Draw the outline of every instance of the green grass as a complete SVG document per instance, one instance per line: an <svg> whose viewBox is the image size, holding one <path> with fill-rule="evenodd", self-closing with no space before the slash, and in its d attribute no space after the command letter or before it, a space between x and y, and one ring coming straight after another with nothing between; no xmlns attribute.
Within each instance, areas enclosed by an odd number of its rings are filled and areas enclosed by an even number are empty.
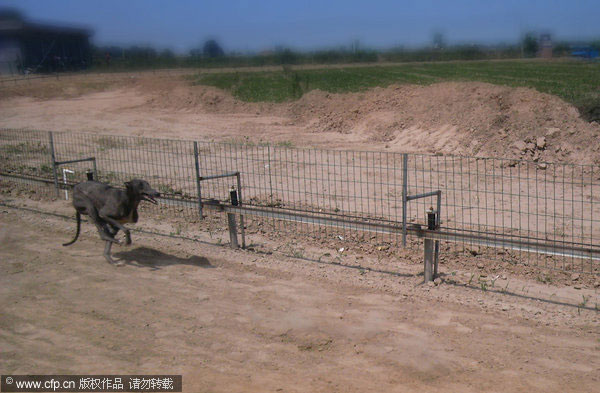
<svg viewBox="0 0 600 393"><path fill-rule="evenodd" d="M392 84L412 84L425 85L445 81L478 81L514 87L531 87L541 92L553 94L579 107L600 104L600 63L568 61L462 61L457 62L413 63L401 65L309 70L293 70L287 69L275 72L258 72L202 74L191 77L192 83L213 86L229 91L236 97L244 101L255 102L281 102L294 100L311 90L317 89L334 93L357 92L376 87L386 87Z"/></svg>

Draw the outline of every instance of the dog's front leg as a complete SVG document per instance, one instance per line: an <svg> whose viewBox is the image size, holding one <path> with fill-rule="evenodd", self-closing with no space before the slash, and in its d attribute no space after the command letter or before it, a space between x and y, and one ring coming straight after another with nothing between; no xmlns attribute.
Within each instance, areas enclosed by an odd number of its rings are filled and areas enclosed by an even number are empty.
<svg viewBox="0 0 600 393"><path fill-rule="evenodd" d="M106 223L102 222L95 222L97 229L102 240L104 240L108 242L120 244L120 241L114 238L109 227Z"/></svg>
<svg viewBox="0 0 600 393"><path fill-rule="evenodd" d="M131 243L131 237L129 229L128 229L124 226L115 220L111 218L106 215L100 214L100 217L111 225L112 227L123 230L125 234L126 240L126 245L132 244Z"/></svg>
<svg viewBox="0 0 600 393"><path fill-rule="evenodd" d="M106 241L105 249L104 250L104 254L103 254L106 260L111 264L118 266L122 266L123 264L122 262L118 262L113 259L112 260L111 252L112 244L114 244L110 241Z"/></svg>
<svg viewBox="0 0 600 393"><path fill-rule="evenodd" d="M111 224L107 224L110 226L110 235L115 239L118 232L120 229L117 227ZM125 231L125 236L126 240L125 244L128 245L132 244L131 243L131 237L129 231Z"/></svg>

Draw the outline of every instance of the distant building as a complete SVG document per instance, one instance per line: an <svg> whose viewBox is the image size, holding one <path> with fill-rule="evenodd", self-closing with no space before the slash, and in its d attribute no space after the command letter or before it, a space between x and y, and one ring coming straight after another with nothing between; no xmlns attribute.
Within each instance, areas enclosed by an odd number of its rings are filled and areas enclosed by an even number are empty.
<svg viewBox="0 0 600 393"><path fill-rule="evenodd" d="M91 31L86 29L27 22L19 12L11 10L0 11L0 74L12 74L23 73L72 71L86 68L91 64L92 54L89 39Z"/></svg>
<svg viewBox="0 0 600 393"><path fill-rule="evenodd" d="M577 58L588 59L597 59L599 56L599 51L588 45L584 45L582 46L576 46L572 47L571 57L572 56Z"/></svg>
<svg viewBox="0 0 600 393"><path fill-rule="evenodd" d="M553 44L552 39L550 34L541 34L539 44L540 42L539 55L540 57L545 58L552 58L553 56Z"/></svg>

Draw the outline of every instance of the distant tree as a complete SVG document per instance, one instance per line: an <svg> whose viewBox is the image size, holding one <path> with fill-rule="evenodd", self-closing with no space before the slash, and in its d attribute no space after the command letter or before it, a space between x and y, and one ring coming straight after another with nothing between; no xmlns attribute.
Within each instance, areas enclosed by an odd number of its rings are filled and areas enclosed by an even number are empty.
<svg viewBox="0 0 600 393"><path fill-rule="evenodd" d="M213 39L211 39L206 41L203 47L203 54L205 57L214 58L220 57L224 55L224 52L220 45Z"/></svg>
<svg viewBox="0 0 600 393"><path fill-rule="evenodd" d="M539 49L538 41L534 33L528 32L524 37L522 41L522 50L525 57L535 57Z"/></svg>
<svg viewBox="0 0 600 393"><path fill-rule="evenodd" d="M165 50L161 51L159 56L164 59L171 59L175 58L175 56L174 52L170 49L163 49Z"/></svg>
<svg viewBox="0 0 600 393"><path fill-rule="evenodd" d="M189 55L192 57L201 57L203 53L202 49L200 48L194 48L189 51Z"/></svg>
<svg viewBox="0 0 600 393"><path fill-rule="evenodd" d="M277 51L277 55L278 63L281 64L294 64L298 63L299 57L299 55L290 49L288 48L278 48Z"/></svg>

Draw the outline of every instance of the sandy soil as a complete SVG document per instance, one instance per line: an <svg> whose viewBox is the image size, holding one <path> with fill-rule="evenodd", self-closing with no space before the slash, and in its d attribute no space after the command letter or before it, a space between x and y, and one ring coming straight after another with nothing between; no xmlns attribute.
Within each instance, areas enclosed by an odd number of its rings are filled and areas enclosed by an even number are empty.
<svg viewBox="0 0 600 393"><path fill-rule="evenodd" d="M460 285L422 286L420 277L413 274L389 274L305 261L135 233L133 247L116 249L115 256L128 263L120 269L105 263L100 255L102 246L86 223L82 239L67 250L59 244L72 235L74 222L5 207L0 208L0 270L0 327L0 367L4 373L183 373L184 391L245 392L383 391L538 392L595 391L600 373L600 321L597 311L489 292L476 291ZM400 262L400 270L411 271Z"/></svg>
<svg viewBox="0 0 600 393"><path fill-rule="evenodd" d="M74 222L25 210L30 209L66 214L71 210L65 201L33 200L4 186L1 200L22 209L0 206L0 369L3 373L68 373L182 373L185 392L339 391L516 392L591 392L598 388L600 369L600 289L594 276L580 277L583 288L565 287L572 281L571 274L549 275L553 286L540 283L538 269L487 263L480 269L473 260L442 259L443 284L436 286L422 285L422 256L413 250L362 251L357 238L343 265L334 259L337 243L312 243L301 238L285 239L285 246L300 249L307 255L334 254L329 258L290 259L281 254L282 244L252 232L253 251L236 251L214 245L216 238L227 240L222 215L207 229L196 223L182 223L145 215L136 227L192 237L195 241L135 233L133 247L115 249L115 256L127 263L122 269L108 265L101 256L102 246L90 225L84 223L82 239L67 249L59 245L73 235ZM178 75L116 75L77 77L0 86L0 127L137 135L205 140L261 140L307 146L364 150L407 151L489 155L555 161L589 163L598 162L600 126L582 121L573 107L555 98L527 89L512 89L477 83L445 83L427 87L398 86L345 96L313 91L297 102L278 104L247 104L213 88L188 86ZM478 287L483 272L496 277L493 288Z"/></svg>
<svg viewBox="0 0 600 393"><path fill-rule="evenodd" d="M0 85L0 126L10 128L126 134L202 140L241 140L285 142L300 146L313 146L362 150L374 150L510 157L553 162L600 163L600 125L581 119L576 108L554 96L523 88L512 88L474 82L464 83L449 82L425 86L400 85L351 94L332 94L313 90L299 100L280 104L240 102L227 93L214 88L190 85L181 75L155 75L113 74L41 80Z"/></svg>

